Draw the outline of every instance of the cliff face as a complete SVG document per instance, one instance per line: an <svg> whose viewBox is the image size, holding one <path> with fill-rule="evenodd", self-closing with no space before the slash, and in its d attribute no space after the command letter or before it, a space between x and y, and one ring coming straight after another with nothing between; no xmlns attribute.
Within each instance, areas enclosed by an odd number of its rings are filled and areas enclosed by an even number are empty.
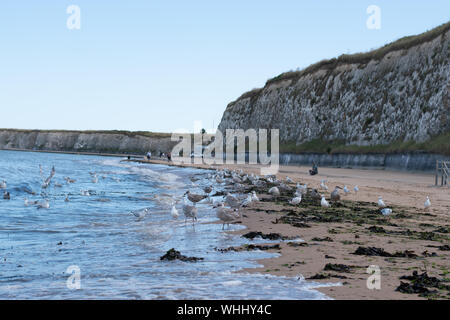
<svg viewBox="0 0 450 320"><path fill-rule="evenodd" d="M280 142L301 144L316 139L327 141L342 141L347 144L366 145L387 144L398 140L422 142L435 135L441 134L450 130L450 107L449 100L450 80L449 50L450 22L440 27L418 36L405 38L372 52L353 55L344 55L336 59L320 62L302 71L290 72L268 81L264 88L254 90L243 95L237 100L228 105L223 115L219 128L223 133L226 129L273 128L280 128Z"/></svg>
<svg viewBox="0 0 450 320"><path fill-rule="evenodd" d="M148 136L130 133L126 134L122 133L61 131L39 131L17 130L4 130L0 129L0 149L21 149L51 151L87 152L100 153L119 153L121 154L134 153L144 154L150 150L154 152L160 151L165 152L170 151L175 143L170 141L170 135L155 134L154 136L148 135Z"/></svg>

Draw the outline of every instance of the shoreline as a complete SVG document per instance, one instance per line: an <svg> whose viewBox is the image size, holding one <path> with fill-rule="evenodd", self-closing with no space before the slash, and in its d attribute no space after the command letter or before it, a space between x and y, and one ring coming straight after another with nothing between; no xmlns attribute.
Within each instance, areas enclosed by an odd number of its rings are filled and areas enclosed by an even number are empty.
<svg viewBox="0 0 450 320"><path fill-rule="evenodd" d="M269 248L268 252L280 253L279 257L257 260L263 267L244 269L239 272L267 274L282 276L296 276L300 274L307 280L312 280L319 283L340 283L342 286L319 287L315 289L334 299L399 299L403 300L420 299L450 299L450 291L440 290L425 297L396 291L401 282L410 282L399 278L403 276L411 276L414 270L420 274L425 271L431 277L448 280L450 268L450 251L437 248L449 244L450 210L449 189L431 186L434 175L422 173L390 172L375 170L320 168L318 176L309 176L306 167L281 166L276 178L284 180L288 176L296 182L308 183L308 187L318 188L321 179L327 179L328 189L333 190L335 185L347 185L352 190L351 194L343 196L341 191L342 207L332 205L331 211L336 210L335 217L341 217L346 207L356 206L362 208L363 215L344 213L345 217L342 221L328 222L304 221L298 224L280 221L291 216L297 217L312 210L321 211L320 206L301 203L298 207L286 203L293 196L283 193L277 200L262 190L257 193L260 201L240 210L243 216L240 222L248 228L244 230L229 232L241 236L247 232L277 233L285 237L297 237L304 240L304 244L297 245L284 241L280 241L280 248ZM186 163L178 166L205 169L241 169L246 173L259 173L259 167L246 165L229 165L211 166ZM369 265L378 265L381 271L381 289L367 289L367 280L370 275L367 271ZM378 210L376 205L377 195L382 195L386 203L394 212L392 216L385 218L380 214L372 215L373 211ZM392 256L364 255L354 254L359 247L368 248L373 246ZM433 205L429 212L422 209L426 195L429 195ZM144 160L139 163L163 164L168 165L167 161L153 160L148 161ZM355 195L352 188L356 183L361 190ZM345 270L333 269L342 265L349 268ZM330 191L322 192L329 201ZM331 270L323 270L327 264L331 264ZM366 221L364 214L370 214ZM436 288L429 288L432 292Z"/></svg>
<svg viewBox="0 0 450 320"><path fill-rule="evenodd" d="M448 235L450 224L450 205L449 188L435 187L432 183L434 179L434 174L363 169L319 168L319 175L309 176L308 171L309 167L293 166L281 166L276 178L283 180L288 176L294 181L319 190L319 182L325 178L330 191L337 185L347 185L352 192L348 195L342 196L342 207L331 205L331 214L320 211L320 206L303 201L299 206L289 205L287 200L292 198L292 194L282 193L281 197L274 199L268 194L266 189L257 191L260 201L240 210L243 216L241 223L247 227L245 230L229 232L240 236L247 232L277 233L286 237L299 237L307 244L294 246L287 241L280 242L280 248L272 248L267 251L279 253L279 257L257 260L263 267L246 269L239 272L267 274L282 276L296 276L301 274L307 279L316 276L315 283L341 283L341 286L319 287L315 289L335 299L426 299L416 294L406 294L395 291L401 282L409 282L398 278L411 275L413 271L426 272L431 276L441 279L449 279L450 259L450 251L437 248L450 243ZM246 173L260 174L260 165L218 165L194 164L187 162L183 164L171 163L162 159L142 160L134 159L121 161L215 170L226 168L233 170L241 169ZM356 205L361 207L365 213L375 210L378 195L382 196L388 206L394 210L393 216L385 219L380 215L348 215L343 209ZM389 254L411 252L415 257L395 257L359 255L354 254L359 247L374 247L382 249ZM366 270L369 265L378 265L381 270L381 290L368 290L366 285L369 275ZM318 221L303 219L304 216L316 211L320 214L316 216L343 217L342 221ZM327 264L348 266L348 270L323 270ZM450 293L439 289L439 295L432 295L428 298L450 299ZM424 201L428 194L432 202L432 208L428 211L422 210ZM353 191L353 185L358 185L360 190L356 195ZM296 218L298 223L282 220L291 217ZM324 190L323 194L329 199L330 192ZM129 155L113 155L119 157L126 157ZM368 228L378 227L375 231ZM325 279L316 279L320 275ZM290 184L294 189L296 184Z"/></svg>

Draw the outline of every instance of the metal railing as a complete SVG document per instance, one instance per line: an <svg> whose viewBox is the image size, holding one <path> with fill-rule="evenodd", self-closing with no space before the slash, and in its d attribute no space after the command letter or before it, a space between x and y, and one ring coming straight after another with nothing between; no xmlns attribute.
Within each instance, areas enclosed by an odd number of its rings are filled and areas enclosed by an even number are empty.
<svg viewBox="0 0 450 320"><path fill-rule="evenodd" d="M441 178L440 185L441 186L449 185L448 184L450 173L450 161L446 161L438 160L436 162L435 184L435 186L439 185L439 178Z"/></svg>

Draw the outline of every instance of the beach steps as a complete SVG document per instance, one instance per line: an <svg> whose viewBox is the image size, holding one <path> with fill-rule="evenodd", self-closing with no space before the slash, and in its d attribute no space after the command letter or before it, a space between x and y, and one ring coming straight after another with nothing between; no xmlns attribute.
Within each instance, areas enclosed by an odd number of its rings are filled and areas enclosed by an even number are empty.
<svg viewBox="0 0 450 320"><path fill-rule="evenodd" d="M439 179L440 181L440 186L444 186L449 185L450 167L450 161L443 161L437 160L436 163L435 181L435 185L438 186L439 184Z"/></svg>

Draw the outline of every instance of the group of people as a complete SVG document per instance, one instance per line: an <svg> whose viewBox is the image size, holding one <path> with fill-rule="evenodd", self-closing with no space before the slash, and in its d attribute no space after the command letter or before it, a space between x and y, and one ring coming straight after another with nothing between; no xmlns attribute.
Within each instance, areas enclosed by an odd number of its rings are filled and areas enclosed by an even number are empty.
<svg viewBox="0 0 450 320"><path fill-rule="evenodd" d="M172 161L171 156L171 152L166 153L162 152L159 153L159 158L168 158L166 159L170 162ZM148 151L146 155L146 159L149 160L151 160L152 155L151 151Z"/></svg>

